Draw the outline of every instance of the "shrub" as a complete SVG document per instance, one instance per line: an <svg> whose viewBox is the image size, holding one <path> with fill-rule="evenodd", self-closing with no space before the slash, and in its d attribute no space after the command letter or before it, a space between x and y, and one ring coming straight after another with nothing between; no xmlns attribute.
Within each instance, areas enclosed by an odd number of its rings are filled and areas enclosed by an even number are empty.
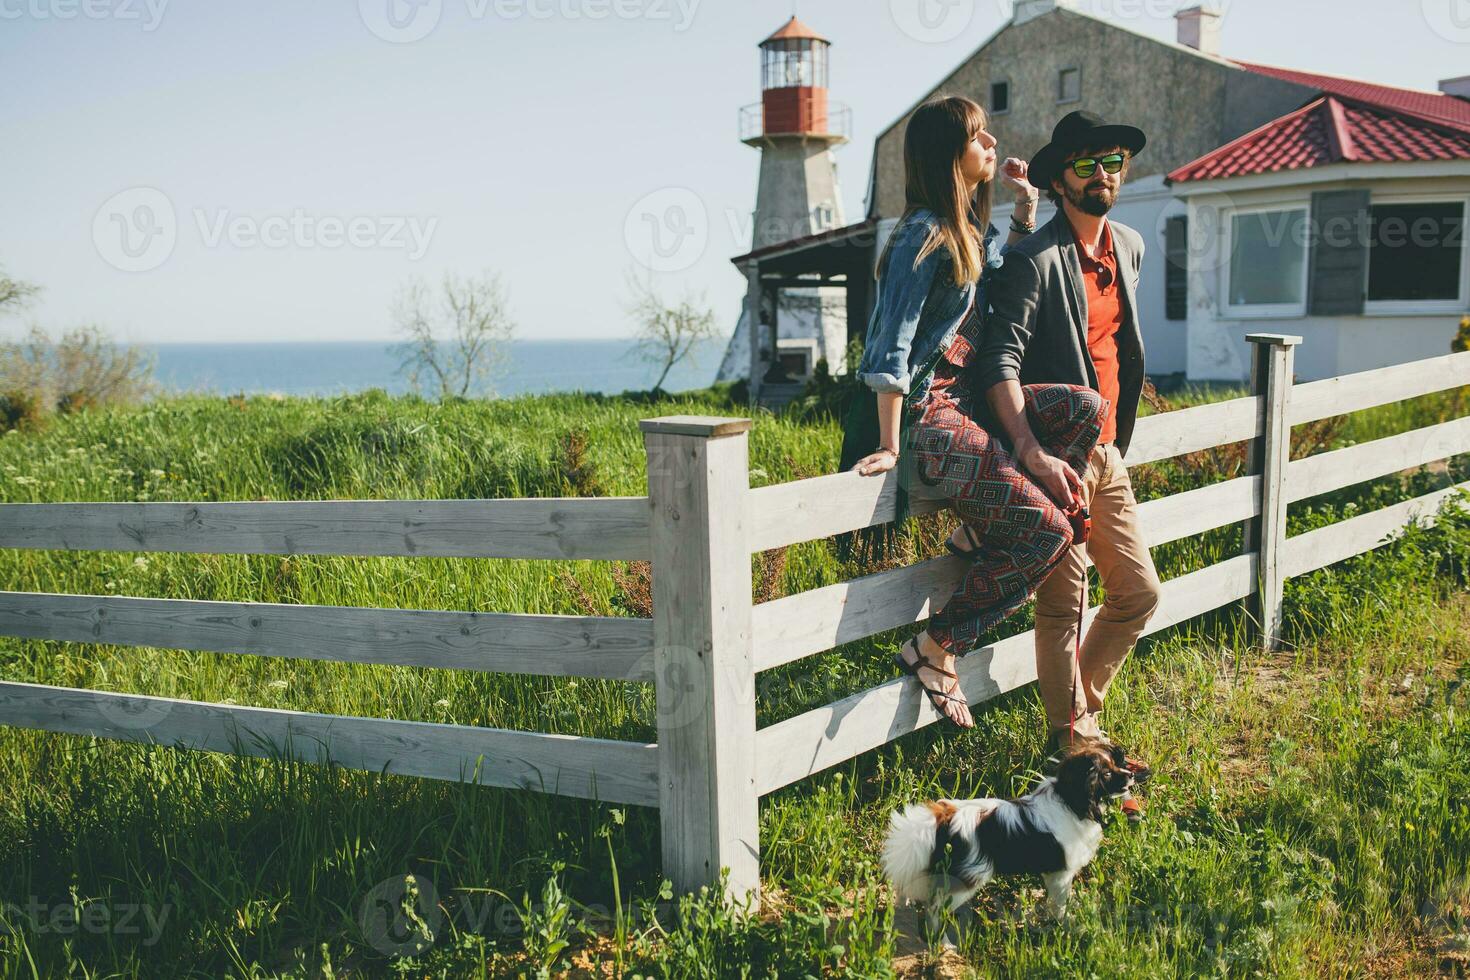
<svg viewBox="0 0 1470 980"><path fill-rule="evenodd" d="M33 393L17 390L0 394L0 431L8 431L12 429L33 430L43 426L46 419L46 413L40 399Z"/></svg>
<svg viewBox="0 0 1470 980"><path fill-rule="evenodd" d="M101 328L93 324L68 329L55 341L42 327L33 324L20 341L0 344L0 389L28 404L33 404L40 413L55 411L65 414L93 407L135 403L156 391L153 375L154 358L135 347L115 344Z"/></svg>
<svg viewBox="0 0 1470 980"><path fill-rule="evenodd" d="M819 359L814 369L812 377L799 397L786 410L795 419L801 421L840 420L844 418L855 397L872 397L871 392L858 376L857 365L861 362L863 347L861 341L853 340L846 350L846 360L850 370L845 374L833 375L826 358Z"/></svg>

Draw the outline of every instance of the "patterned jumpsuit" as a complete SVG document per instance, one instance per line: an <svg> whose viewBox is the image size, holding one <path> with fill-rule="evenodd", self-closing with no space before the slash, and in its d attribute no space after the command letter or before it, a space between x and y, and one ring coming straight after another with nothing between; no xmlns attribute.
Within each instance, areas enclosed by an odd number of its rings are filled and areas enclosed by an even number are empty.
<svg viewBox="0 0 1470 980"><path fill-rule="evenodd" d="M935 368L930 389L914 406L911 436L919 479L941 491L963 522L974 527L981 550L948 602L931 617L927 632L946 651L961 656L971 651L985 632L1017 611L1063 559L1072 543L1071 525L1060 506L1016 464L1008 446L974 421L985 394L971 390L965 367L974 356L982 317L969 316ZM1022 385L1027 417L1033 433L1046 451L1068 463L1080 476L1100 434L1108 404L1094 389L1068 384Z"/></svg>

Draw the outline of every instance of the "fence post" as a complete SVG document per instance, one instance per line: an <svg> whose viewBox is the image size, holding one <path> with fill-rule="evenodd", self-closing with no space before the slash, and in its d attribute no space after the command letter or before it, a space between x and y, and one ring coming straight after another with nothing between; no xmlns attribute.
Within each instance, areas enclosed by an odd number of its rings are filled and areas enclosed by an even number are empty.
<svg viewBox="0 0 1470 980"><path fill-rule="evenodd" d="M722 865L731 868L725 900L739 903L748 894L756 908L759 897L758 797L755 780L755 677L750 645L752 598L750 554L746 530L746 503L749 491L747 419L680 416L640 421L647 454L649 496L652 509L651 538L660 803L663 873L680 893L697 891L699 885L717 886Z"/></svg>
<svg viewBox="0 0 1470 980"><path fill-rule="evenodd" d="M1252 394L1262 397L1256 437L1252 442L1249 460L1250 474L1261 476L1259 516L1246 524L1245 551L1258 554L1257 588L1248 601L1248 609L1263 647L1271 651L1279 647L1284 587L1283 558L1286 536L1287 492L1286 484L1291 428L1287 420L1294 366L1294 348L1302 342L1302 337L1277 334L1249 334L1245 339L1253 345L1251 378Z"/></svg>

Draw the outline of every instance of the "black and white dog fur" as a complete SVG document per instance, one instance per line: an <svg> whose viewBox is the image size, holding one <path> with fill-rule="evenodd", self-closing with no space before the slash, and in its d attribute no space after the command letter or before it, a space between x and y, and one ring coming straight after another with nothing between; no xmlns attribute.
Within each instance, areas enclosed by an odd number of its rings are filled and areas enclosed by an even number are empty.
<svg viewBox="0 0 1470 980"><path fill-rule="evenodd" d="M1041 874L1054 916L1064 917L1075 876L1094 858L1103 835L1102 824L1110 802L1129 793L1134 777L1123 765L1123 750L1094 743L1071 750L1062 758L1055 776L1044 778L1034 791L1016 800L985 798L962 800L946 799L908 806L892 814L883 853L883 867L899 898L926 905L929 930L937 928L941 909L959 910L995 875Z"/></svg>

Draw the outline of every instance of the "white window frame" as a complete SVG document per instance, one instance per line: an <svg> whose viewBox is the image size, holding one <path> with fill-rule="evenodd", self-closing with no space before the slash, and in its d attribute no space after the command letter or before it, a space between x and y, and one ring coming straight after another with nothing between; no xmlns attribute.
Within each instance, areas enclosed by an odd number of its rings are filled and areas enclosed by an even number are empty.
<svg viewBox="0 0 1470 980"><path fill-rule="evenodd" d="M1234 262L1234 222L1236 217L1250 214L1301 211L1309 224L1311 217L1310 199L1293 198L1285 200L1233 208L1223 209L1222 234L1225 260L1220 266L1219 288L1221 317L1228 319L1290 319L1306 317L1310 277L1311 249L1310 242L1302 244L1304 255L1300 303L1276 304L1231 304L1230 278Z"/></svg>
<svg viewBox="0 0 1470 980"><path fill-rule="evenodd" d="M1460 281L1458 296L1451 300L1371 300L1366 298L1371 270L1372 252L1370 247L1364 265L1363 294L1365 298L1364 316L1403 316L1453 314L1463 314L1470 303L1470 195L1462 192L1443 193L1421 192L1415 193L1370 195L1369 206L1437 203L1442 204L1460 203L1464 209L1464 228L1462 232Z"/></svg>
<svg viewBox="0 0 1470 980"><path fill-rule="evenodd" d="M836 211L834 203L830 200L823 200L813 206L811 219L814 227L813 233L819 233L836 227Z"/></svg>

